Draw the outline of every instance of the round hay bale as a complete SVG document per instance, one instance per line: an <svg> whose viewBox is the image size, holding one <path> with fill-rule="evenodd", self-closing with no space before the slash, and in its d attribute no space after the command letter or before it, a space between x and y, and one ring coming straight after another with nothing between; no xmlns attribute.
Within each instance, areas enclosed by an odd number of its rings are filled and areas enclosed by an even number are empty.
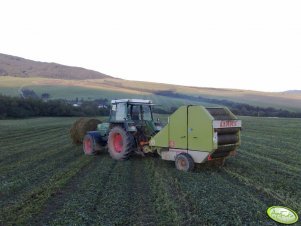
<svg viewBox="0 0 301 226"><path fill-rule="evenodd" d="M81 144L85 135L86 135L87 131L92 131L96 130L98 124L102 123L101 122L100 120L96 119L81 118L75 121L70 129L70 136L74 144Z"/></svg>
<svg viewBox="0 0 301 226"><path fill-rule="evenodd" d="M75 121L72 125L70 129L70 136L74 144L80 144L81 141L80 140L78 132L78 124L85 120L85 118L79 118L79 119Z"/></svg>

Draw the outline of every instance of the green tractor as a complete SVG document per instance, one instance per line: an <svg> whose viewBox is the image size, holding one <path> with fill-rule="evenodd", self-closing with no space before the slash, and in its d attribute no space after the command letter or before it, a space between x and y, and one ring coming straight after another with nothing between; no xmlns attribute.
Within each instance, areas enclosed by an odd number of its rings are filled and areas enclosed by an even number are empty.
<svg viewBox="0 0 301 226"><path fill-rule="evenodd" d="M193 170L195 163L201 163L209 161L213 161L223 163L226 157L233 155L240 144L240 134L241 122L228 108L206 108L202 106L198 106L190 105L181 107L168 118L168 123L164 127L159 120L155 121L153 118L152 109L153 104L151 100L131 99L111 100L112 107L109 122L98 124L96 131L88 131L83 140L83 147L85 154L90 155L96 154L103 146L107 146L108 152L113 159L120 160L124 160L129 158L131 154L135 153L144 156L150 154L159 154L163 160L175 161L176 168L180 170L187 171Z"/></svg>
<svg viewBox="0 0 301 226"><path fill-rule="evenodd" d="M103 145L107 144L109 153L113 159L120 160L126 159L134 152L141 155L150 152L150 148L146 148L151 136L161 130L161 123L153 121L152 108L152 102L148 100L132 99L123 99L119 100L112 100L112 105L110 117L108 123L102 123L97 126L97 131L88 132L83 141L83 149L86 154L95 154Z"/></svg>

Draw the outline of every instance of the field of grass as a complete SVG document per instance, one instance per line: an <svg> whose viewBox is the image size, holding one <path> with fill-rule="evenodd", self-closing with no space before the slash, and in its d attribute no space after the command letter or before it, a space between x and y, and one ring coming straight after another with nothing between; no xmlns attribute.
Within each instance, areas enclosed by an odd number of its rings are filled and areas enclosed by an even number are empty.
<svg viewBox="0 0 301 226"><path fill-rule="evenodd" d="M243 117L242 145L236 157L229 158L223 168L210 168L200 165L192 174L175 170L174 163L150 157L133 157L127 161L119 162L111 159L106 152L96 156L84 156L81 147L71 145L67 131L75 118L43 118L20 120L0 120L0 225L102 225L263 225L278 225L266 216L266 209L273 205L282 205L292 208L301 215L301 119L257 118Z"/></svg>
<svg viewBox="0 0 301 226"><path fill-rule="evenodd" d="M90 80L68 80L31 77L27 78L23 78L7 76L0 76L0 94L13 95L19 95L18 91L20 87L22 87L34 90L36 93L41 94L46 92L50 94L52 98L74 99L76 98L93 99L101 97L109 99L133 97L138 98L148 98L157 99L159 104L168 103L168 106L179 106L179 104L174 104L173 102L181 103L182 102L187 102L187 100L172 98L167 98L160 96L153 95L153 91L171 90L176 92L193 96L199 96L216 99L222 99L231 100L237 102L250 104L255 106L280 108L295 111L301 111L301 94L283 93L261 92L246 90L224 89L190 87L175 85L157 83L133 81L110 78ZM166 101L160 101L164 99Z"/></svg>

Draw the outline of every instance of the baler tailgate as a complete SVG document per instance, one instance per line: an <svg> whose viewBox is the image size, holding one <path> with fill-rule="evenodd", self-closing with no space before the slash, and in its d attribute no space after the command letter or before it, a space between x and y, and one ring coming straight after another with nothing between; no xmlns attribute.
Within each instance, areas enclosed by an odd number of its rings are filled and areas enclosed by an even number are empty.
<svg viewBox="0 0 301 226"><path fill-rule="evenodd" d="M240 142L240 130L242 125L242 121L237 119L237 118L229 109L225 108L207 108L207 110L211 115L213 117L212 124L213 131L215 135L216 139L214 140L218 146L215 150L211 155L212 158L221 158L226 157L239 146Z"/></svg>

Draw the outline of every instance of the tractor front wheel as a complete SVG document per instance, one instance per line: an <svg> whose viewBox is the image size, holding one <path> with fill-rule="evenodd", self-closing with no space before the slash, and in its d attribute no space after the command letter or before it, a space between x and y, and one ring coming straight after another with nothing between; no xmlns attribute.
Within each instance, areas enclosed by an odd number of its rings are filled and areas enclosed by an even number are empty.
<svg viewBox="0 0 301 226"><path fill-rule="evenodd" d="M128 158L133 149L134 145L134 139L132 135L124 130L124 129L118 126L114 126L110 131L108 138L108 150L112 158L118 160L124 160Z"/></svg>
<svg viewBox="0 0 301 226"><path fill-rule="evenodd" d="M91 135L87 134L87 136L86 134L83 140L83 149L85 154L88 155L93 155L97 154L96 145L95 141L93 137Z"/></svg>
<svg viewBox="0 0 301 226"><path fill-rule="evenodd" d="M188 172L193 170L194 168L194 161L190 155L186 153L181 153L177 155L175 161L175 165L178 170L184 171Z"/></svg>

